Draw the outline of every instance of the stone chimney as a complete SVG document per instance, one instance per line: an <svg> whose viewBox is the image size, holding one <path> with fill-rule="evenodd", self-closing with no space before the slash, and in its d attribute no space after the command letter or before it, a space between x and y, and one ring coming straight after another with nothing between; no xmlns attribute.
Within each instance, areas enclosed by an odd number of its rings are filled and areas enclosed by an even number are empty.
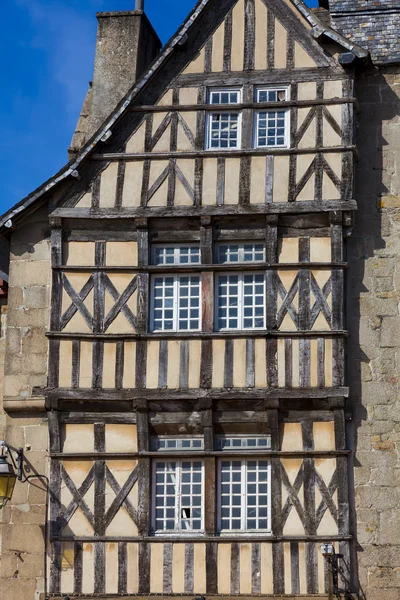
<svg viewBox="0 0 400 600"><path fill-rule="evenodd" d="M144 0L136 0L136 10L132 11L97 13L98 26L93 80L90 85L72 140L68 158L73 159L86 142L96 132L139 77L160 52L161 43L155 31L143 11Z"/></svg>
<svg viewBox="0 0 400 600"><path fill-rule="evenodd" d="M340 33L359 45L369 50L374 63L380 65L400 62L400 45L399 41L400 19L400 0L318 0L321 8L329 8L331 20L331 26Z"/></svg>

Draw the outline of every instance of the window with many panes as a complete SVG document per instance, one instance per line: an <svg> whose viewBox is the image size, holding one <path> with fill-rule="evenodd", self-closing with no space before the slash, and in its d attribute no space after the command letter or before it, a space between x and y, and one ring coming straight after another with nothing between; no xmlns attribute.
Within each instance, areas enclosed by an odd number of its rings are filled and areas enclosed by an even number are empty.
<svg viewBox="0 0 400 600"><path fill-rule="evenodd" d="M161 331L197 331L201 329L200 298L201 294L200 283L200 276L196 274L171 274L165 275L153 275L151 282L150 327L152 332ZM157 265L181 265L200 264L200 249L198 245L158 245L152 247L152 264Z"/></svg>
<svg viewBox="0 0 400 600"><path fill-rule="evenodd" d="M265 147L289 147L289 110L286 108L276 108L272 109L265 108L255 112L254 142L256 147L260 148ZM260 103L277 102L288 100L289 92L288 88L260 88L255 91L256 98L256 102Z"/></svg>
<svg viewBox="0 0 400 600"><path fill-rule="evenodd" d="M191 460L173 459L169 458L163 459L156 459L153 464L153 515L152 524L154 533L201 533L204 529L203 499L204 495L204 464L202 460ZM175 438L164 436L159 438L152 438L152 449L161 453L179 450L187 450L194 451L203 449L203 439L197 437L191 438L187 437Z"/></svg>
<svg viewBox="0 0 400 600"><path fill-rule="evenodd" d="M234 272L217 274L216 278L215 295L215 312L216 330L264 329L266 325L266 284L264 272ZM263 262L265 258L265 244L251 243L239 243L237 244L219 244L216 249L216 257L218 264Z"/></svg>
<svg viewBox="0 0 400 600"><path fill-rule="evenodd" d="M220 533L226 533L244 531L267 532L271 530L271 497L270 485L271 477L269 461L264 459L243 458L219 459L218 496L219 513L218 518L218 526ZM230 438L217 438L217 446L222 451L245 450L259 450L270 448L270 440L266 437L257 436L245 437L234 436Z"/></svg>
<svg viewBox="0 0 400 600"><path fill-rule="evenodd" d="M237 110L223 109L225 110L218 110L218 105L223 105L225 106L239 104L241 101L241 90L233 88L231 89L228 88L224 89L210 89L208 93L208 103L212 109L208 114L207 125L206 148L211 150L228 149L240 149L241 124L241 112Z"/></svg>

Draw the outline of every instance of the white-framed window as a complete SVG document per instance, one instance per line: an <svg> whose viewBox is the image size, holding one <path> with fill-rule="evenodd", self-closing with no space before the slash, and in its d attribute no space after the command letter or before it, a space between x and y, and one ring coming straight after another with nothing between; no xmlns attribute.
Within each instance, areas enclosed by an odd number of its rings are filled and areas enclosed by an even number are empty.
<svg viewBox="0 0 400 600"><path fill-rule="evenodd" d="M249 532L271 532L271 499L270 484L271 476L270 462L266 460L253 460L252 458L228 460L221 458L219 462L218 495L219 512L218 510L218 528L220 533Z"/></svg>
<svg viewBox="0 0 400 600"><path fill-rule="evenodd" d="M265 262L265 245L262 243L237 243L229 244L221 243L216 246L216 261L218 264L235 263L240 263Z"/></svg>
<svg viewBox="0 0 400 600"><path fill-rule="evenodd" d="M204 462L200 460L160 460L156 459L153 464L153 533L202 533L204 529Z"/></svg>
<svg viewBox="0 0 400 600"><path fill-rule="evenodd" d="M254 144L256 148L271 147L289 147L289 117L290 113L288 109L283 107L282 109L276 108L270 110L266 108L255 112L254 138ZM279 87L277 88L258 88L255 93L257 102L263 103L285 101L289 99L289 87Z"/></svg>
<svg viewBox="0 0 400 600"><path fill-rule="evenodd" d="M207 117L206 140L206 149L215 150L222 150L239 149L241 141L241 112L237 110L214 110L219 105L238 105L241 101L241 88L222 88L220 89L210 89L208 93L208 104L214 109L208 113Z"/></svg>
<svg viewBox="0 0 400 600"><path fill-rule="evenodd" d="M253 435L249 436L233 435L229 436L223 435L217 435L215 441L217 450L224 451L239 451L244 449L247 450L266 450L271 449L271 440L270 436Z"/></svg>
<svg viewBox="0 0 400 600"><path fill-rule="evenodd" d="M216 317L216 326L217 330L265 329L266 283L264 273L227 273L218 275L216 279L215 309Z"/></svg>
<svg viewBox="0 0 400 600"><path fill-rule="evenodd" d="M156 275L152 277L151 284L150 327L152 331L198 331L201 327L200 299L201 295L200 282L200 275L188 275Z"/></svg>
<svg viewBox="0 0 400 600"><path fill-rule="evenodd" d="M200 264L200 246L197 244L177 245L169 244L164 245L152 245L152 265L173 265L196 264Z"/></svg>
<svg viewBox="0 0 400 600"><path fill-rule="evenodd" d="M164 436L160 435L151 437L151 448L153 451L166 452L181 450L192 451L200 451L204 450L204 438L201 436L182 436L178 437Z"/></svg>

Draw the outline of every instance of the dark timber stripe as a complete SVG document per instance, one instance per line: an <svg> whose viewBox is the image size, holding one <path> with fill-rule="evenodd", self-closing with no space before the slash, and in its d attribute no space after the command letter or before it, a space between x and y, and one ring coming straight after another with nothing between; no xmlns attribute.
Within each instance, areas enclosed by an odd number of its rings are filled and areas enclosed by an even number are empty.
<svg viewBox="0 0 400 600"><path fill-rule="evenodd" d="M224 72L229 72L231 69L231 62L232 40L232 10L227 15L225 19L224 32L224 40L223 63L223 68Z"/></svg>
<svg viewBox="0 0 400 600"><path fill-rule="evenodd" d="M135 372L136 386L139 389L146 389L147 359L147 341L143 340L139 340L136 344L136 368Z"/></svg>
<svg viewBox="0 0 400 600"><path fill-rule="evenodd" d="M315 190L314 199L317 201L322 201L322 197L323 175L324 171L323 166L324 160L322 152L317 152L315 160ZM316 147L319 148L323 147L323 106L316 106ZM317 99L322 99L324 92L324 82L320 80L317 84Z"/></svg>
<svg viewBox="0 0 400 600"><path fill-rule="evenodd" d="M247 339L246 342L246 387L251 388L255 386L255 339Z"/></svg>
<svg viewBox="0 0 400 600"><path fill-rule="evenodd" d="M180 345L180 366L179 385L181 389L188 389L189 381L188 383L189 365L189 340L181 340Z"/></svg>
<svg viewBox="0 0 400 600"><path fill-rule="evenodd" d="M225 158L217 158L217 182L216 197L216 201L217 205L223 205L225 197Z"/></svg>
<svg viewBox="0 0 400 600"><path fill-rule="evenodd" d="M318 338L317 345L317 369L318 383L318 387L325 387L325 338Z"/></svg>
<svg viewBox="0 0 400 600"><path fill-rule="evenodd" d="M254 0L245 0L245 22L244 45L244 71L254 70L255 41L255 7Z"/></svg>
<svg viewBox="0 0 400 600"><path fill-rule="evenodd" d="M300 594L299 566L299 546L298 542L291 542L290 545L291 567L291 594Z"/></svg>
<svg viewBox="0 0 400 600"><path fill-rule="evenodd" d="M50 591L53 593L59 593L61 584L61 571L62 549L62 542L52 542L51 562L50 567Z"/></svg>
<svg viewBox="0 0 400 600"><path fill-rule="evenodd" d="M287 47L286 52L287 52L286 56L287 68L290 69L294 68L294 40L291 34L288 31L287 38Z"/></svg>
<svg viewBox="0 0 400 600"><path fill-rule="evenodd" d="M333 386L340 386L344 380L344 339L332 339L333 367L333 380L332 382Z"/></svg>
<svg viewBox="0 0 400 600"><path fill-rule="evenodd" d="M116 189L115 207L118 208L122 207L123 190L124 184L125 173L126 161L119 161L118 164L117 180Z"/></svg>
<svg viewBox="0 0 400 600"><path fill-rule="evenodd" d="M289 178L288 201L293 203L296 199L297 156L295 155L290 155L289 160ZM297 139L297 133L298 111L297 107L292 107L290 110L290 148L297 148L298 144ZM292 83L291 88L291 101L297 101L298 95L298 88L297 83Z"/></svg>
<svg viewBox="0 0 400 600"><path fill-rule="evenodd" d="M266 351L267 373L267 385L271 387L278 387L278 381L277 358L277 338L266 339Z"/></svg>
<svg viewBox="0 0 400 600"><path fill-rule="evenodd" d="M144 542L139 542L139 556L138 575L139 573L138 592L140 594L150 594L150 572L151 550L151 544Z"/></svg>
<svg viewBox="0 0 400 600"><path fill-rule="evenodd" d="M212 368L213 352L212 339L206 339L201 341L201 357L200 380L200 388L212 388Z"/></svg>
<svg viewBox="0 0 400 600"><path fill-rule="evenodd" d="M267 69L273 69L275 65L275 18L273 12L267 8Z"/></svg>
<svg viewBox="0 0 400 600"><path fill-rule="evenodd" d="M233 387L233 371L234 349L234 340L226 340L225 343L224 371L224 387L231 388Z"/></svg>
<svg viewBox="0 0 400 600"><path fill-rule="evenodd" d="M284 563L284 547L282 542L272 544L273 566L273 588L274 594L285 594L285 588L284 584L285 580Z"/></svg>
<svg viewBox="0 0 400 600"><path fill-rule="evenodd" d="M73 340L72 343L72 388L79 388L80 372L80 340Z"/></svg>
<svg viewBox="0 0 400 600"><path fill-rule="evenodd" d="M94 488L95 497L94 512L94 531L96 536L105 536L105 522L104 518L105 512L105 499L106 483L105 460L96 460L94 464L95 473ZM96 542L94 545L94 572L95 578L94 593L105 593L105 578L106 574L105 569L105 542ZM94 448L95 452L105 452L105 425L97 422L94 426Z"/></svg>
<svg viewBox="0 0 400 600"><path fill-rule="evenodd" d="M266 193L265 200L268 204L273 202L273 197L274 175L274 156L271 155L266 157Z"/></svg>
<svg viewBox="0 0 400 600"><path fill-rule="evenodd" d="M164 543L164 551L163 558L164 562L163 575L163 591L165 594L172 593L172 552L173 548L172 543Z"/></svg>
<svg viewBox="0 0 400 600"><path fill-rule="evenodd" d="M300 339L299 344L300 366L300 387L310 387L310 339Z"/></svg>
<svg viewBox="0 0 400 600"><path fill-rule="evenodd" d="M118 593L120 594L127 593L127 542L119 542L118 545Z"/></svg>
<svg viewBox="0 0 400 600"><path fill-rule="evenodd" d="M213 38L211 35L207 41L205 45L205 51L204 68L204 72L207 73L211 73L212 71L212 64L213 42Z"/></svg>
<svg viewBox="0 0 400 600"><path fill-rule="evenodd" d="M196 158L195 161L194 185L194 206L200 206L202 203L202 196L203 174L203 158Z"/></svg>
<svg viewBox="0 0 400 600"><path fill-rule="evenodd" d="M93 340L92 357L92 387L96 389L102 389L103 368L104 346L104 342L101 340Z"/></svg>
<svg viewBox="0 0 400 600"><path fill-rule="evenodd" d="M252 565L252 593L257 594L261 593L261 576L260 547L261 549L260 543L252 543L252 560L251 558Z"/></svg>
<svg viewBox="0 0 400 600"><path fill-rule="evenodd" d="M213 594L213 595L218 593L218 567L217 569L218 561L218 544L207 542L206 545L206 593L209 594Z"/></svg>
<svg viewBox="0 0 400 600"><path fill-rule="evenodd" d="M240 158L239 188L239 205L248 205L250 202L251 173L252 158L248 156ZM251 124L249 118L247 125ZM243 119L245 119L247 115L243 115ZM246 131L249 131L248 127Z"/></svg>
<svg viewBox="0 0 400 600"><path fill-rule="evenodd" d="M175 169L176 165L176 159L170 159L168 169L168 181L167 202L167 206L172 207L174 204L176 185L176 173Z"/></svg>
<svg viewBox="0 0 400 600"><path fill-rule="evenodd" d="M94 181L92 187L92 208L99 208L100 200L101 175L102 174L99 174Z"/></svg>
<svg viewBox="0 0 400 600"><path fill-rule="evenodd" d="M106 570L105 572L106 567L105 542L94 542L94 567L95 571L94 582L94 594L101 594L105 592Z"/></svg>
<svg viewBox="0 0 400 600"><path fill-rule="evenodd" d="M318 593L318 586L317 555L317 551L316 546L314 542L305 542L305 553L306 571L307 593L312 594Z"/></svg>
<svg viewBox="0 0 400 600"><path fill-rule="evenodd" d="M82 542L75 542L74 545L74 593L78 594L82 592L82 572L83 558L82 554L83 548Z"/></svg>
<svg viewBox="0 0 400 600"><path fill-rule="evenodd" d="M167 387L168 363L168 340L161 340L159 344L159 368L158 383L158 387L162 389Z"/></svg>
<svg viewBox="0 0 400 600"><path fill-rule="evenodd" d="M237 543L231 543L231 584L230 588L231 594L240 594L240 545Z"/></svg>
<svg viewBox="0 0 400 600"><path fill-rule="evenodd" d="M292 351L292 339L287 337L284 341L285 349L285 387L290 388L292 387L293 383Z"/></svg>
<svg viewBox="0 0 400 600"><path fill-rule="evenodd" d="M117 389L122 389L123 385L124 361L124 342L125 341L121 340L116 342L116 364L115 381L115 385Z"/></svg>
<svg viewBox="0 0 400 600"><path fill-rule="evenodd" d="M193 593L194 589L194 543L185 544L185 554L184 577L184 589L185 593Z"/></svg>

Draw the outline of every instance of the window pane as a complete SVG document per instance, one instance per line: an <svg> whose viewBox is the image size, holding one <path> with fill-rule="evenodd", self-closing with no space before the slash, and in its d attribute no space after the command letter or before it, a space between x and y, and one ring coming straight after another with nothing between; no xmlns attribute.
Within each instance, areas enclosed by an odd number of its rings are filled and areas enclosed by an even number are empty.
<svg viewBox="0 0 400 600"><path fill-rule="evenodd" d="M155 467L156 479L155 502L156 512L155 531L166 530L175 530L175 518L177 503L177 493L176 482L177 462L158 462Z"/></svg>
<svg viewBox="0 0 400 600"><path fill-rule="evenodd" d="M157 246L153 247L152 258L153 264L157 265L182 264L200 264L200 249L198 245L191 245L189 246Z"/></svg>
<svg viewBox="0 0 400 600"><path fill-rule="evenodd" d="M239 113L211 113L209 116L209 138L208 147L213 148L238 148Z"/></svg>
<svg viewBox="0 0 400 600"><path fill-rule="evenodd" d="M241 489L242 487L240 482L241 476L242 465L241 461L222 461L220 464L220 474L221 478L225 483L221 487L221 506L223 506L221 517L221 529L230 530L241 530L241 500L242 496ZM239 484L233 483L239 480Z"/></svg>
<svg viewBox="0 0 400 600"><path fill-rule="evenodd" d="M269 529L268 518L269 492L265 493L265 481L269 483L269 466L267 461L247 461L246 493L247 511L247 529Z"/></svg>
<svg viewBox="0 0 400 600"><path fill-rule="evenodd" d="M153 331L169 330L173 330L174 278L172 277L157 277L154 279L153 290Z"/></svg>
<svg viewBox="0 0 400 600"><path fill-rule="evenodd" d="M221 89L223 90L210 90L209 95L209 103L214 105L217 104L236 104L240 102L240 90Z"/></svg>
<svg viewBox="0 0 400 600"><path fill-rule="evenodd" d="M257 147L268 147L285 146L285 119L286 111L263 111L256 114L256 121Z"/></svg>
<svg viewBox="0 0 400 600"><path fill-rule="evenodd" d="M218 329L237 329L239 325L238 316L239 294L239 275L226 275L218 277L217 294L217 311Z"/></svg>
<svg viewBox="0 0 400 600"><path fill-rule="evenodd" d="M243 262L261 262L265 260L265 246L261 243L257 244L251 243L244 243L240 244L221 244L217 246L216 260L219 264Z"/></svg>
<svg viewBox="0 0 400 600"><path fill-rule="evenodd" d="M245 329L255 329L265 327L265 282L263 274L243 275L243 292L244 304L243 327Z"/></svg>
<svg viewBox="0 0 400 600"><path fill-rule="evenodd" d="M179 331L196 330L200 329L200 276L181 276L178 281L179 290L178 291L178 327Z"/></svg>

